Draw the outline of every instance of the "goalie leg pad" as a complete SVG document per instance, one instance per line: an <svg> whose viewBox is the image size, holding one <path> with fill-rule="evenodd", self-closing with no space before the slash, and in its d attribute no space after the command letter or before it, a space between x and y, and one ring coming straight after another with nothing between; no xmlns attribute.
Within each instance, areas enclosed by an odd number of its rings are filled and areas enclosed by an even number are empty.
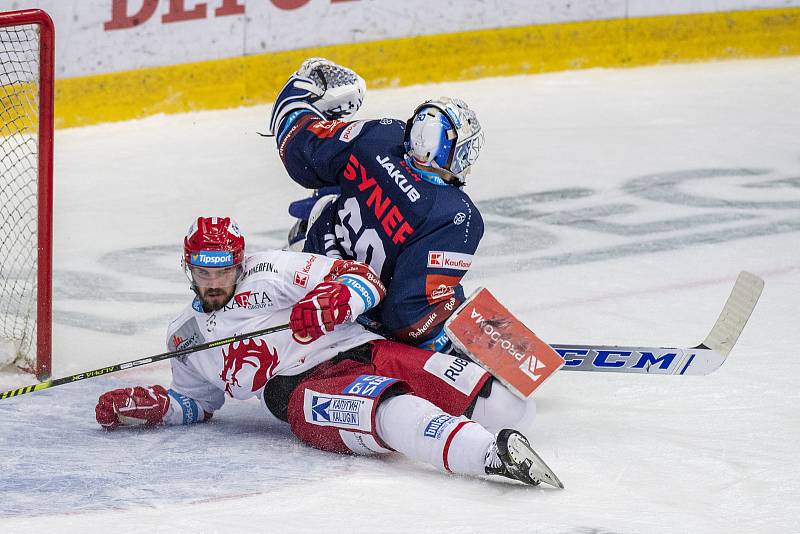
<svg viewBox="0 0 800 534"><path fill-rule="evenodd" d="M330 205L336 202L341 191L338 186L335 187L325 187L315 192L314 196L301 200L293 202L289 207L289 213L299 218L289 231L287 238L289 250L298 251L302 251L306 240L306 235L308 231L320 217L325 209ZM327 223L331 216L327 216L323 222ZM331 193L323 193L326 191L334 191Z"/></svg>

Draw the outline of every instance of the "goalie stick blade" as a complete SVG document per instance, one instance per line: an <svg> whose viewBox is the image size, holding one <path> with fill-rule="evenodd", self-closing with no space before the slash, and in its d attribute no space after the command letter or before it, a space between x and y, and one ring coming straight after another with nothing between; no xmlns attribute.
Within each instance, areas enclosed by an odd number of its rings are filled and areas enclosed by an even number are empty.
<svg viewBox="0 0 800 534"><path fill-rule="evenodd" d="M713 328L704 341L696 347L681 348L619 346L559 345L551 345L565 360L564 370L657 374L706 375L718 369L724 362L738 339L754 309L763 290L764 280L751 273L742 270Z"/></svg>
<svg viewBox="0 0 800 534"><path fill-rule="evenodd" d="M714 326L700 347L707 347L725 357L729 354L739 337L751 315L759 299L764 287L764 280L750 272L742 271L737 278L736 283L723 309Z"/></svg>

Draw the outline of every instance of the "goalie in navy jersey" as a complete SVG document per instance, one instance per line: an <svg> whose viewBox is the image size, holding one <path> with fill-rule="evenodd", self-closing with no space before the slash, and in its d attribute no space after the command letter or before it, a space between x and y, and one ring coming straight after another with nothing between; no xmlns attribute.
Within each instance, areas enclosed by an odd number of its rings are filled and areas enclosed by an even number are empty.
<svg viewBox="0 0 800 534"><path fill-rule="evenodd" d="M230 218L200 217L190 228L184 240L183 266L195 296L167 329L167 346L173 351L289 323L290 328L238 342L222 343L171 360L172 383L169 389L159 385L120 388L101 394L95 410L97 422L108 431L131 425L187 425L209 421L228 399L244 400L255 397L278 419L288 424L297 438L314 447L338 453L379 454L397 451L411 458L457 474L502 476L533 485L543 482L563 487L520 432L508 427L530 427L536 404L519 399L478 365L458 356L419 349L385 339L354 321L357 316L380 303L386 291L375 273L364 263L290 251L269 251L245 256L245 238Z"/></svg>
<svg viewBox="0 0 800 534"><path fill-rule="evenodd" d="M444 97L419 104L409 120L384 119L347 122L339 119L359 109L365 92L364 81L351 70L320 58L308 59L289 80L276 99L270 121L270 130L275 136L280 157L292 179L304 187L318 190L313 197L291 204L289 213L299 218L289 237L291 249L362 261L370 265L388 288L386 300L361 321L383 334L411 345L438 351L449 351L452 346L443 328L444 322L466 298L460 281L468 270L485 228L478 209L463 190L466 178L478 156L484 137L475 113L463 101Z"/></svg>

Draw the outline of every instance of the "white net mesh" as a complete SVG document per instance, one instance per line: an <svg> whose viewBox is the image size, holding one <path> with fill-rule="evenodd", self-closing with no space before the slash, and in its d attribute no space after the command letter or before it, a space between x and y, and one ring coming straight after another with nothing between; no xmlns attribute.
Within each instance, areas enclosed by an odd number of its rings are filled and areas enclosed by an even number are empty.
<svg viewBox="0 0 800 534"><path fill-rule="evenodd" d="M38 193L39 56L39 34L37 25L0 27L0 162L0 365L14 361L20 366L31 367L36 357L37 219Z"/></svg>

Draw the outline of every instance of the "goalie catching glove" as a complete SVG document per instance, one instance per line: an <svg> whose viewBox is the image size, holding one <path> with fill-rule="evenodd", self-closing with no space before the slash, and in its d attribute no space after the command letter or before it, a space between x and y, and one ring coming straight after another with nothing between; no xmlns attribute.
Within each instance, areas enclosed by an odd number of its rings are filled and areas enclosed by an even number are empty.
<svg viewBox="0 0 800 534"><path fill-rule="evenodd" d="M364 99L366 88L364 80L352 70L341 66L323 58L309 58L300 67L296 73L291 76L276 99L271 115L269 129L270 133L279 137L282 122L291 114L305 110L313 113L323 119L330 120L346 118L358 111Z"/></svg>

